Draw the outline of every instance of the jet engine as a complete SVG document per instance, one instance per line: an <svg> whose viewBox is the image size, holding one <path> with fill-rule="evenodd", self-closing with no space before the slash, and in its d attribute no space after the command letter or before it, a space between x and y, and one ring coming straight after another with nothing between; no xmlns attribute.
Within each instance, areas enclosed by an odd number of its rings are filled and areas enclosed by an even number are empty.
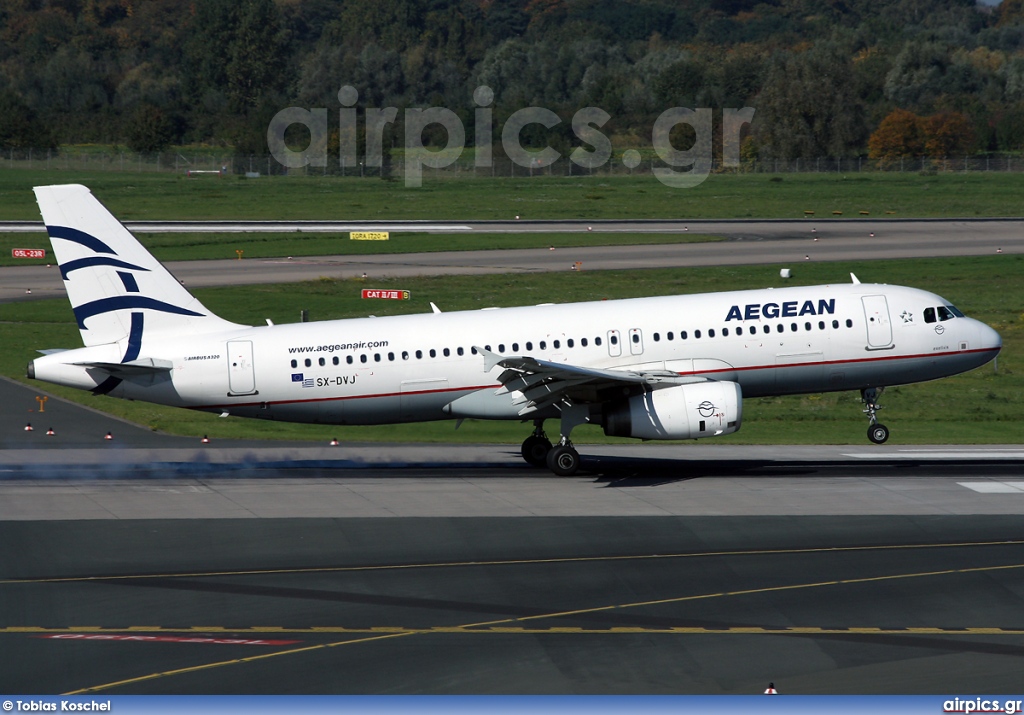
<svg viewBox="0 0 1024 715"><path fill-rule="evenodd" d="M603 426L605 435L654 440L693 439L732 433L740 428L742 417L742 394L740 384L733 382L705 382L675 386L656 390L606 405L603 411Z"/></svg>

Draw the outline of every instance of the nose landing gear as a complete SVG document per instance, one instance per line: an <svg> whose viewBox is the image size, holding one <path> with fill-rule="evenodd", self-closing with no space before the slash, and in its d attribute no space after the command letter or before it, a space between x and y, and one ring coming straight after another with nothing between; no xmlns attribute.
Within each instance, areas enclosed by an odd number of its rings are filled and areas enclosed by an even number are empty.
<svg viewBox="0 0 1024 715"><path fill-rule="evenodd" d="M889 439L889 429L884 425L877 421L876 412L882 408L878 403L879 397L884 389L884 387L870 388L862 390L862 400L867 407L862 411L869 417L869 427L867 433L868 439L875 444L883 444Z"/></svg>

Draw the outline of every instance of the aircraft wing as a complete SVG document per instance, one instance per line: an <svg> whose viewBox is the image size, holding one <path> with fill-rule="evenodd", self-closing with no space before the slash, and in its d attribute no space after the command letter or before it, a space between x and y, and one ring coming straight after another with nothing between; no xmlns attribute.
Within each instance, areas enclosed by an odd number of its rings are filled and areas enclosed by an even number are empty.
<svg viewBox="0 0 1024 715"><path fill-rule="evenodd" d="M474 347L485 358L485 370L489 372L495 365L505 369L497 378L503 387L495 394L518 392L512 404L523 405L519 413L524 416L544 409L566 399L578 404L603 402L611 397L610 392L617 392L616 388L629 390L644 386L655 388L702 382L706 382L708 378L680 375L670 371L613 370L583 367L565 363L557 363L526 356L502 356L480 347Z"/></svg>

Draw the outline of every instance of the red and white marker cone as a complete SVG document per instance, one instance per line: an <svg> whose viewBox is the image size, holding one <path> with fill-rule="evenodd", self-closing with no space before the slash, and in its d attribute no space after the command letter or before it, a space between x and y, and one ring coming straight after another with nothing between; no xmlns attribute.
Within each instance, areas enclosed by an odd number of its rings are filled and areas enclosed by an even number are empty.
<svg viewBox="0 0 1024 715"><path fill-rule="evenodd" d="M55 436L55 433L52 427L48 429L46 433L47 436Z"/></svg>
<svg viewBox="0 0 1024 715"><path fill-rule="evenodd" d="M24 429L24 431L29 432L33 431L33 428L30 422L28 423L27 423Z"/></svg>
<svg viewBox="0 0 1024 715"><path fill-rule="evenodd" d="M113 437L112 432L108 431L105 436L104 439L108 441L114 440L113 439Z"/></svg>
<svg viewBox="0 0 1024 715"><path fill-rule="evenodd" d="M200 442L203 444L209 444L210 442L208 436L204 435Z"/></svg>
<svg viewBox="0 0 1024 715"><path fill-rule="evenodd" d="M338 446L339 444L339 440L338 442L337 438L332 438L332 439L329 444L331 446Z"/></svg>

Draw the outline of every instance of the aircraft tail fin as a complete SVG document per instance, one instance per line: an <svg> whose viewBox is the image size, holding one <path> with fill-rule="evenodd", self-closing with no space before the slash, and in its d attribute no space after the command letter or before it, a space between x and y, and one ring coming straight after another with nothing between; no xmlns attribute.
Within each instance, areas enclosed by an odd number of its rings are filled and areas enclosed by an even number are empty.
<svg viewBox="0 0 1024 715"><path fill-rule="evenodd" d="M97 200L86 186L71 184L35 187L34 191L84 343L88 347L127 340L124 363L137 359L143 336L204 334L241 327L220 318L209 311Z"/></svg>

